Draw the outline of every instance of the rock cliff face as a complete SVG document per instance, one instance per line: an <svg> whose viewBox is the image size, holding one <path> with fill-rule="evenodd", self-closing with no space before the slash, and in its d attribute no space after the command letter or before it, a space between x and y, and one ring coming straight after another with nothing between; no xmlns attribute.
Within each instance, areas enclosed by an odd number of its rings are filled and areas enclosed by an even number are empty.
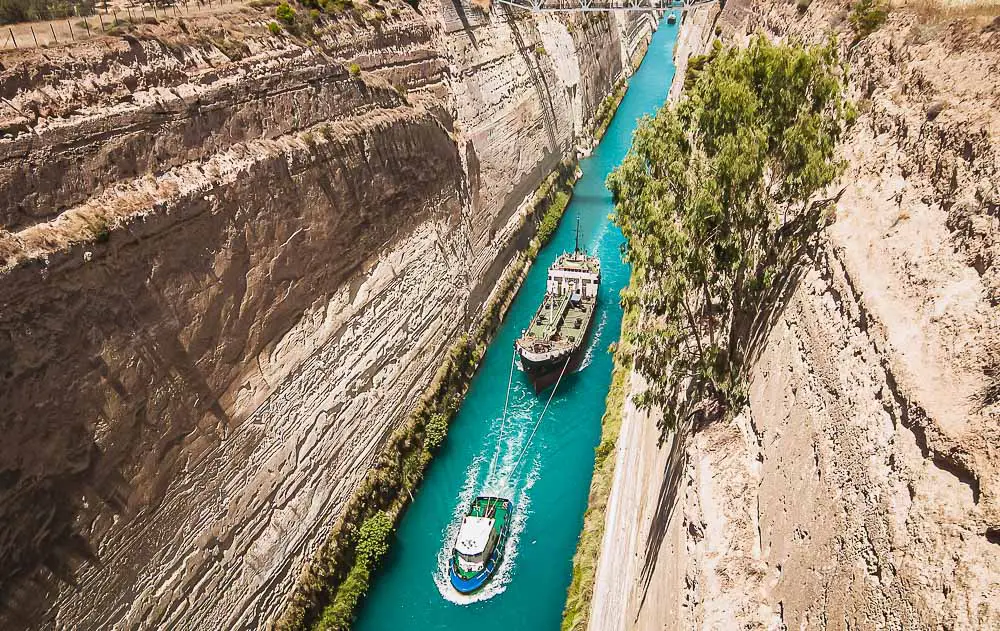
<svg viewBox="0 0 1000 631"><path fill-rule="evenodd" d="M347 17L315 25L309 47L299 39L267 33L268 10L252 8L141 27L127 36L97 39L62 48L4 53L0 74L0 410L0 628L261 628L277 614L301 567L322 540L377 451L428 381L447 345L469 322L511 257L520 203L585 134L585 123L628 64L626 40L648 35L649 22L601 17L566 21L424 0L419 14L403 3L385 6L388 18L370 23Z"/></svg>
<svg viewBox="0 0 1000 631"><path fill-rule="evenodd" d="M803 276L754 367L749 406L731 421L678 431L658 448L654 418L627 407L598 581L611 595L595 599L592 629L790 628L993 629L1000 627L1000 409L997 334L1000 316L998 183L1000 179L1000 23L973 5L949 17L928 4L918 13L897 9L882 29L850 48L850 89L862 112L842 150L847 161L846 190L812 268ZM816 0L801 14L793 4L728 1L724 9L701 8L686 28L720 25L723 38L739 42L753 32L817 41L832 29L850 43L844 5ZM707 38L693 36L681 56L703 49ZM633 391L643 387L634 375Z"/></svg>

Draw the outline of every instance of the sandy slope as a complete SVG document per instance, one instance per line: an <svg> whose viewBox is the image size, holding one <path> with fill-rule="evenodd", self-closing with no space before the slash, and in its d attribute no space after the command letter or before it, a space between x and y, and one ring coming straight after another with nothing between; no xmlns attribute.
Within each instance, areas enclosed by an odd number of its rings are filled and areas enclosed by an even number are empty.
<svg viewBox="0 0 1000 631"><path fill-rule="evenodd" d="M732 421L678 433L656 450L651 420L629 409L624 421L599 582L603 596L595 600L592 629L789 628L1000 628L1000 508L997 497L1000 420L997 405L982 405L980 396L995 380L999 318L997 254L1000 249L1000 125L1000 24L989 19L953 20L901 12L851 52L851 93L863 112L842 150L849 165L843 184L847 189L813 266L799 284L754 368L750 406ZM845 29L845 9L837 3L815 0L803 16L793 5L729 1L719 20L726 38L741 41L758 29L776 37L820 38L827 29Z"/></svg>

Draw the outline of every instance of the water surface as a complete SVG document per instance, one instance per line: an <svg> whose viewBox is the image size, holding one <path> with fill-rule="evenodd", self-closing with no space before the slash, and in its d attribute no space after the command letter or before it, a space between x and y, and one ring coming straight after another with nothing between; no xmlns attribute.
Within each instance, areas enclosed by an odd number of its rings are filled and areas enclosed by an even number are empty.
<svg viewBox="0 0 1000 631"><path fill-rule="evenodd" d="M551 243L540 253L484 359L442 448L399 526L396 539L360 610L356 631L412 631L473 628L479 631L528 631L558 629L572 568L572 557L582 524L612 365L607 346L618 339L622 315L618 293L628 283L629 269L620 259L621 232L607 219L613 205L604 179L625 157L638 119L654 112L665 102L674 71L672 55L677 29L663 20L605 136L592 155L581 162L582 178L577 182L574 197ZM565 376L519 466L514 465L549 395L536 396L521 372L513 372L508 414L502 438L500 434L515 339L528 324L544 292L547 268L561 252L572 249L577 218L581 227L581 243L601 257L603 274L597 313L580 371ZM475 494L502 492L515 500L515 517L506 557L498 575L480 593L468 598L455 593L448 582L446 564L463 512ZM492 460L498 452L496 474L487 479Z"/></svg>

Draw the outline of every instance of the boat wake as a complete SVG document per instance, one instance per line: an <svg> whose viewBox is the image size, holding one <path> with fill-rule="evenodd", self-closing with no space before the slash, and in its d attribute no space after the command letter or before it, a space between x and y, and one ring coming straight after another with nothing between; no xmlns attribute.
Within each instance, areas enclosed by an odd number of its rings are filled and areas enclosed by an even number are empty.
<svg viewBox="0 0 1000 631"><path fill-rule="evenodd" d="M600 346L603 331L606 324L608 315L606 310L602 310L600 317L591 340L591 344L586 350L577 372L583 371L592 363L595 353Z"/></svg>
<svg viewBox="0 0 1000 631"><path fill-rule="evenodd" d="M457 605L466 605L487 600L504 592L513 575L517 556L520 536L524 529L530 510L529 493L538 477L540 461L537 457L533 459L523 483L519 484L512 470L515 465L516 450L508 447L523 443L527 433L522 426L513 431L503 457L497 465L497 472L486 481L481 492L476 493L483 469L489 467L489 458L484 454L480 454L469 467L449 523L442 534L442 545L438 553L434 581L442 598ZM513 516L503 562L497 572L481 591L471 594L460 594L451 585L448 573L448 566L452 552L452 547L468 507L476 495L491 495L512 498L514 505Z"/></svg>

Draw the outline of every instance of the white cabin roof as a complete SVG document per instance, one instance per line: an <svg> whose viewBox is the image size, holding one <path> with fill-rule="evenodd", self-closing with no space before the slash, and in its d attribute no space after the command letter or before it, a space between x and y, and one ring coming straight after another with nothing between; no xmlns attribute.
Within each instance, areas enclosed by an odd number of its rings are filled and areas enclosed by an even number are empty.
<svg viewBox="0 0 1000 631"><path fill-rule="evenodd" d="M461 554L468 555L477 555L484 551L488 542L491 530L493 529L494 519L483 517L474 517L466 516L463 521L458 537L456 548Z"/></svg>

